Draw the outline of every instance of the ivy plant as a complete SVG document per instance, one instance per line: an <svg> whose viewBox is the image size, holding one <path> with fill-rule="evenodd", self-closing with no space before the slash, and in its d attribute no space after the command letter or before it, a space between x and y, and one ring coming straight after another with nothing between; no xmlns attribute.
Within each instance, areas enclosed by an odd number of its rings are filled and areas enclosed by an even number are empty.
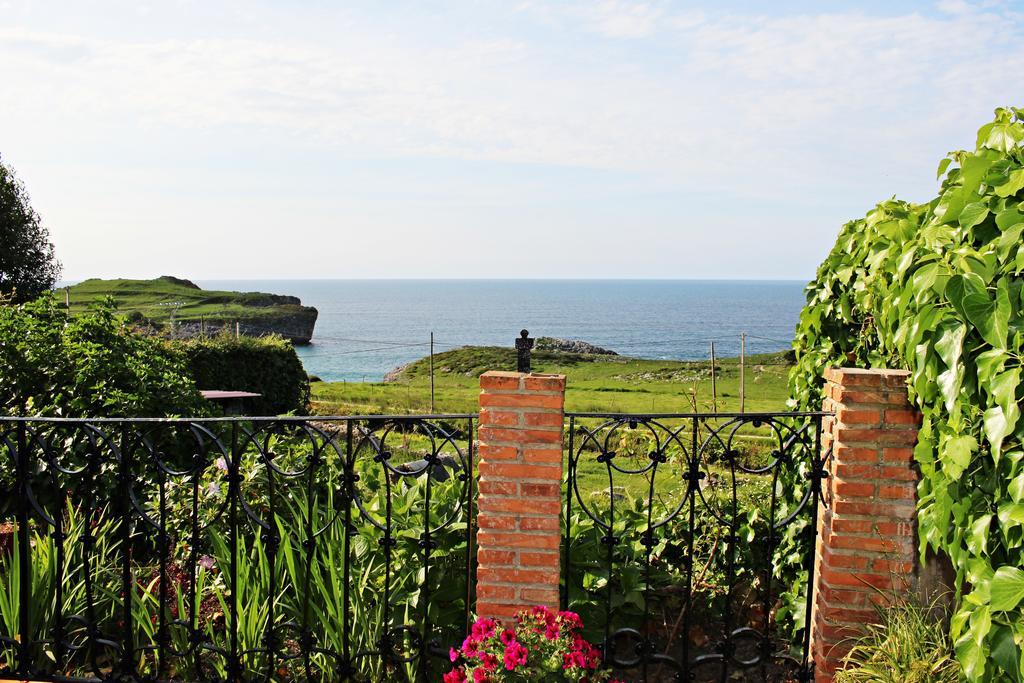
<svg viewBox="0 0 1024 683"><path fill-rule="evenodd" d="M1000 108L993 121L980 128L975 150L951 152L939 165L940 192L932 201L920 205L892 199L880 203L863 218L844 224L835 245L806 290L807 304L801 315L794 344L798 360L790 378L793 407L818 408L822 404L823 368L836 365L903 368L910 371L910 396L924 417L915 454L921 473L919 488L919 544L922 557L929 548L950 558L956 570L956 609L950 625L956 655L969 681L1023 681L1024 658L1024 421L1020 420L1022 357L1024 353L1024 241L1024 109Z"/></svg>

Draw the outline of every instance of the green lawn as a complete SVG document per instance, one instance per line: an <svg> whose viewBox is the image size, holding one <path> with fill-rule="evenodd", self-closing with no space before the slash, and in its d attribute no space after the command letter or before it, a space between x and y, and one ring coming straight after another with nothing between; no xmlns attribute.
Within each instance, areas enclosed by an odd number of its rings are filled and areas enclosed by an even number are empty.
<svg viewBox="0 0 1024 683"><path fill-rule="evenodd" d="M709 361L690 362L640 359L626 357L539 352L534 354L533 369L538 372L561 373L567 376L566 410L580 412L711 412L716 406L712 393L711 366ZM317 382L312 385L313 409L320 414L347 414L421 413L430 411L429 363L424 359L405 367L395 381L371 383ZM435 355L435 412L476 412L479 389L479 374L488 369L515 370L515 352L510 349L495 347L469 347ZM785 353L749 356L746 366L746 412L786 410L786 380L790 364ZM718 412L739 411L739 359L718 359L716 374Z"/></svg>

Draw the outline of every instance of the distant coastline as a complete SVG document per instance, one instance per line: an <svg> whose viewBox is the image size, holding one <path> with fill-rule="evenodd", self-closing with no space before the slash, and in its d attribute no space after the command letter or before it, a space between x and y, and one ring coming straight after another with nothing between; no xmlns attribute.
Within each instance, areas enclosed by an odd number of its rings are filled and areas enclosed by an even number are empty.
<svg viewBox="0 0 1024 683"><path fill-rule="evenodd" d="M431 331L435 337L435 353L467 345L511 346L520 329L529 329L532 335L584 340L630 357L673 360L707 360L712 339L720 357L738 357L740 333L747 333L747 353L775 353L789 348L804 299L805 280L609 280L551 279L547 280L399 279L264 280L260 279L194 280L205 289L278 292L293 295L320 311L312 344L297 348L308 372L329 381L381 381L389 371L428 355Z"/></svg>

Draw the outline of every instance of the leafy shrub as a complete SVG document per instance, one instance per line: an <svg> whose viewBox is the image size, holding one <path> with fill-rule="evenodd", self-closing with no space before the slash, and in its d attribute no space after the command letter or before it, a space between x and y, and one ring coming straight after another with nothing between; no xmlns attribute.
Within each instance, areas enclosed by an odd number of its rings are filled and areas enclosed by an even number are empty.
<svg viewBox="0 0 1024 683"><path fill-rule="evenodd" d="M48 295L37 301L14 306L0 306L0 414L78 417L200 415L208 410L181 359L161 342L132 332L116 315L110 302L97 306L84 316L72 317Z"/></svg>
<svg viewBox="0 0 1024 683"><path fill-rule="evenodd" d="M879 624L868 625L866 634L857 640L849 654L844 659L844 665L848 668L836 674L835 683L955 683L961 680L960 669L954 657L952 645L944 626L929 616L936 607L926 608L906 600L897 600L879 611Z"/></svg>
<svg viewBox="0 0 1024 683"><path fill-rule="evenodd" d="M255 415L275 415L287 413L304 414L309 398L309 379L291 343L278 336L254 337L245 336L237 337L223 332L217 336L167 342L183 355L192 377L200 388L255 392L263 396L246 401L246 412Z"/></svg>
<svg viewBox="0 0 1024 683"><path fill-rule="evenodd" d="M921 470L918 525L922 555L929 547L949 556L957 571L958 609L950 622L957 657L970 681L1019 681L1024 635L1024 423L1020 419L1022 357L1024 353L1024 241L1024 206L1021 194L1024 189L1024 110L998 109L995 120L980 129L975 150L952 152L939 166L939 175L945 174L938 197L923 205L890 199L878 205L863 218L844 224L835 246L807 288L807 306L802 312L794 345L799 360L790 378L794 406L815 409L821 407L822 368L832 365L905 368L911 372L910 394L924 417L915 454Z"/></svg>
<svg viewBox="0 0 1024 683"><path fill-rule="evenodd" d="M469 681L488 681L494 683L537 680L541 677L548 681L601 683L608 680L608 672L600 669L600 652L580 635L582 623L578 615L572 612L553 612L542 606L517 613L513 626L505 627L497 619L479 618L473 625L461 648L451 650L451 660L457 666L443 677L444 683L465 683Z"/></svg>

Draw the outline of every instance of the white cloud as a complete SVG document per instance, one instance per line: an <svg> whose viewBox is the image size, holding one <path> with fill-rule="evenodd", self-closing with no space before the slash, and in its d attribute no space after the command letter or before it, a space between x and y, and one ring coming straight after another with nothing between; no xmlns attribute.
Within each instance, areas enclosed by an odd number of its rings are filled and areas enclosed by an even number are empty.
<svg viewBox="0 0 1024 683"><path fill-rule="evenodd" d="M707 156L709 144L719 152L756 154L759 139L799 141L805 126L843 129L863 135L881 123L879 112L916 112L927 119L933 115L921 105L971 109L924 86L941 81L945 88L976 90L996 49L1004 66L1022 58L1024 46L995 13L958 18L874 17L854 13L782 18L727 17L672 29L680 48L670 68L637 59L584 71L577 63L547 64L520 37L423 50L403 45L401 40L349 40L330 46L294 42L231 39L119 41L17 29L0 30L0 57L14 76L1 85L8 101L21 102L15 117L30 120L74 117L121 118L148 125L204 129L245 126L280 130L318 144L363 146L387 154L436 154L500 160L686 171L691 153ZM636 36L649 31L660 11L642 3L627 10L622 3L605 3L595 10L593 22L604 34ZM985 110L1001 102L991 99L1006 90L982 92ZM907 116L903 125L920 126L920 118Z"/></svg>
<svg viewBox="0 0 1024 683"><path fill-rule="evenodd" d="M1024 26L1010 7L943 3L941 12L874 15L855 10L768 16L677 9L669 3L606 0L581 3L528 3L506 18L498 5L466 27L467 17L441 17L428 26L346 16L330 31L331 18L298 15L290 26L250 9L201 31L190 25L160 32L151 27L167 15L141 20L151 30L103 30L39 19L30 12L10 16L0 31L0 129L18 140L2 151L56 149L50 156L75 155L75 144L111 139L203 138L204 144L308 149L335 157L457 159L583 167L640 175L651 188L681 188L696 194L733 196L739 203L822 202L838 196L879 198L896 192L922 198L938 155L971 141L970 132L996 107L1021 94L1011 76L1024 70Z"/></svg>
<svg viewBox="0 0 1024 683"><path fill-rule="evenodd" d="M942 12L947 14L956 15L970 14L975 11L975 6L965 0L941 0L937 4L937 8Z"/></svg>
<svg viewBox="0 0 1024 683"><path fill-rule="evenodd" d="M607 36L621 38L638 38L650 35L656 29L663 14L663 9L650 3L639 3L626 0L603 0L592 4L587 23L589 29Z"/></svg>

